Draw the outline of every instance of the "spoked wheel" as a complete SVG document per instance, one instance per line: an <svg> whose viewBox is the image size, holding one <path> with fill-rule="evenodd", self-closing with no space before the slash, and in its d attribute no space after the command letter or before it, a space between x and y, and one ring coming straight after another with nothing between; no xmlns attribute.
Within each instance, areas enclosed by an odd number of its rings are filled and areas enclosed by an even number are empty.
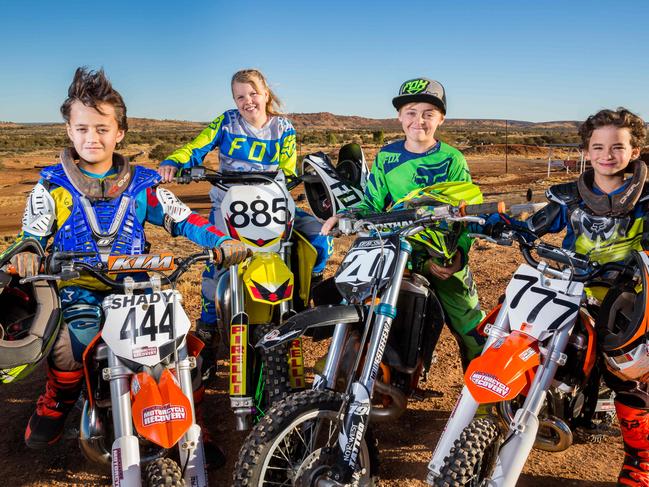
<svg viewBox="0 0 649 487"><path fill-rule="evenodd" d="M338 421L337 416L342 403L342 395L329 391L320 391L308 390L290 396L275 405L251 432L241 449L233 475L235 486L257 486L261 487L280 486L315 487L318 480L326 477L334 461L338 430ZM369 429L359 447L359 468L353 486L369 486L376 485L375 477L378 472L378 449Z"/></svg>
<svg viewBox="0 0 649 487"><path fill-rule="evenodd" d="M493 472L502 440L501 432L497 423L494 419L486 417L473 420L463 431L451 450L450 454L444 460L444 464L440 470L440 475L435 481L434 485L440 487L457 487L461 486L482 487L487 485L487 481Z"/></svg>

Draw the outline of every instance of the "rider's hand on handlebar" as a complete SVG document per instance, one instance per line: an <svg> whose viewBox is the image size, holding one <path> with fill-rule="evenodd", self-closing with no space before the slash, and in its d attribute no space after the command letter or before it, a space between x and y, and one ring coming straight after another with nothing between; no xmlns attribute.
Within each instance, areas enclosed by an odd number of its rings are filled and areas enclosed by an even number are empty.
<svg viewBox="0 0 649 487"><path fill-rule="evenodd" d="M442 280L446 280L456 273L461 269L462 261L459 251L454 255L450 264L446 266L443 266L435 263L432 259L427 261L426 265L431 274L438 278Z"/></svg>
<svg viewBox="0 0 649 487"><path fill-rule="evenodd" d="M220 258L219 263L225 268L242 262L249 256L249 252L246 246L242 242L232 239L223 242L216 250L218 250L220 254Z"/></svg>
<svg viewBox="0 0 649 487"><path fill-rule="evenodd" d="M178 170L175 166L169 165L159 167L157 172L162 178L162 183L166 183L173 182Z"/></svg>
<svg viewBox="0 0 649 487"><path fill-rule="evenodd" d="M323 235L328 235L331 231L337 224L340 219L340 215L334 215L328 219L324 222L321 228L320 234Z"/></svg>
<svg viewBox="0 0 649 487"><path fill-rule="evenodd" d="M16 269L18 275L22 278L27 277L31 277L38 274L41 266L41 259L39 255L29 252L20 252L11 257L10 262Z"/></svg>

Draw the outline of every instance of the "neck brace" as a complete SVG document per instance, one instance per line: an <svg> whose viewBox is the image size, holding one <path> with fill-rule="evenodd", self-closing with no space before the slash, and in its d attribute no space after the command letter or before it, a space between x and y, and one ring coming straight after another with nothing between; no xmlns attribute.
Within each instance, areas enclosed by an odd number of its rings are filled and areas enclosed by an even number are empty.
<svg viewBox="0 0 649 487"><path fill-rule="evenodd" d="M588 208L597 216L622 216L628 214L634 207L641 195L647 175L647 166L642 160L634 160L629 165L633 165L633 175L625 190L618 194L613 195L601 194L597 194L593 191L594 179L594 170L591 168L581 174L578 180L578 189L580 196Z"/></svg>
<svg viewBox="0 0 649 487"><path fill-rule="evenodd" d="M67 148L62 151L60 156L63 168L66 175L74 187L79 192L91 200L108 200L117 198L124 192L129 185L132 175L132 169L128 159L116 153L113 154L113 165L118 173L114 176L100 179L87 176L78 168L78 161L79 157L76 151L72 148Z"/></svg>

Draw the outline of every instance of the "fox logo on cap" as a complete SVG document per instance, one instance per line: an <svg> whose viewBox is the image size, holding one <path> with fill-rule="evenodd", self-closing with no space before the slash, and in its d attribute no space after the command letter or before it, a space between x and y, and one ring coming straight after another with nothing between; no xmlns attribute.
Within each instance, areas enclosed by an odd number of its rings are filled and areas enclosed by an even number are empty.
<svg viewBox="0 0 649 487"><path fill-rule="evenodd" d="M399 94L416 94L421 92L426 89L430 82L424 79L417 79L411 80L403 84Z"/></svg>

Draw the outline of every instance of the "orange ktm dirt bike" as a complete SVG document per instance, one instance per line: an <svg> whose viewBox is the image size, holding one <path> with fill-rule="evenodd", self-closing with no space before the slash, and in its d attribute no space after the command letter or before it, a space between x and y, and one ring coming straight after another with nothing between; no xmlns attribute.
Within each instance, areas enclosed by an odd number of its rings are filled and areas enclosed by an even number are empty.
<svg viewBox="0 0 649 487"><path fill-rule="evenodd" d="M408 397L416 387L424 369L429 368L432 352L443 324L442 313L437 297L423 276L408 272L406 267L412 251L411 237L430 228L438 228L441 222L462 225L467 221L479 221L471 212L486 213L491 208L482 205L456 206L435 201L436 205L357 217L350 213L339 222L339 229L347 234L360 233L333 278L343 304L322 305L302 312L265 336L258 346L271 348L305 333L335 326L324 369L315 378L312 389L292 395L273 406L245 440L234 473L234 486L253 486L293 485L319 487L375 485L377 476L378 453L370 427L378 422L396 418L405 411ZM437 229L438 242L453 243L456 235L446 237Z"/></svg>
<svg viewBox="0 0 649 487"><path fill-rule="evenodd" d="M193 397L191 370L196 367L196 358L203 345L200 340L189 334L190 322L182 307L182 297L175 285L179 277L197 262L220 262L220 251L205 250L180 260L171 254L110 256L107 262L95 266L82 261L96 254L84 252L53 252L49 258L46 273L22 279L21 283L74 280L82 275L93 277L114 292L103 299L104 321L101 330L84 352L83 363L87 389L83 405L80 428L80 446L85 456L92 461L112 467L113 486L164 486L175 480L175 485L208 486L200 425L196 424ZM179 463L169 457L170 450L176 446ZM135 274L144 277L140 280L130 277ZM120 280L120 273L130 274Z"/></svg>
<svg viewBox="0 0 649 487"><path fill-rule="evenodd" d="M616 275L632 279L635 271L628 266L616 263L599 264L580 254L536 240L534 235L523 229L508 229L497 239L481 236L494 242L510 246L515 239L527 263L517 269L506 289L503 301L487 316L482 325L488 337L482 354L471 362L465 373L463 389L429 463L427 482L435 486L515 486L532 447L548 451L563 451L573 443L573 431L579 426L610 420L614 410L612 392L600 385L600 374L597 362L597 344L593 317L598 309L588 303L585 288L605 283L597 277ZM496 404L500 420L489 416L473 418L480 404ZM647 276L649 258L643 253L644 269L639 269L639 275ZM532 250L543 260L535 260Z"/></svg>

